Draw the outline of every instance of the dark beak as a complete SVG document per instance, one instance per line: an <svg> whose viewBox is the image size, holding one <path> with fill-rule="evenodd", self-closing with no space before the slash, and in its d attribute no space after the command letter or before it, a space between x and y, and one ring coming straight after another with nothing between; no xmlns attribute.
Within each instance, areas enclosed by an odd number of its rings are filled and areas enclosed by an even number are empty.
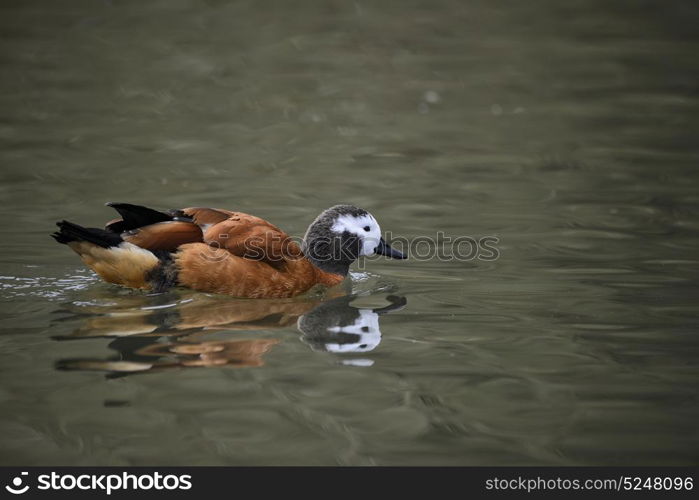
<svg viewBox="0 0 699 500"><path fill-rule="evenodd" d="M385 242L383 238L381 238L378 245L375 250L375 253L379 255L383 255L387 256L391 258L400 259L407 259L407 256L400 252L392 248Z"/></svg>
<svg viewBox="0 0 699 500"><path fill-rule="evenodd" d="M402 296L398 296L390 295L385 298L392 304L381 308L373 309L372 312L380 315L385 314L403 309L407 304L407 298Z"/></svg>

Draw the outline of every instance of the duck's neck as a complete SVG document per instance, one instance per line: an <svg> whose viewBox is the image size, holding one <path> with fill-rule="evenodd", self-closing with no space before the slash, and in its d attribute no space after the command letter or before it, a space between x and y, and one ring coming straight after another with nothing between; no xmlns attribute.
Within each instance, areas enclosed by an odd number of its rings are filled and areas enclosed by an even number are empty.
<svg viewBox="0 0 699 500"><path fill-rule="evenodd" d="M343 278L348 275L350 263L334 261L325 259L319 259L310 255L306 255L307 260L317 268L324 273L335 275L338 275Z"/></svg>
<svg viewBox="0 0 699 500"><path fill-rule="evenodd" d="M348 258L342 251L336 251L336 248L340 250L339 241L320 239L315 239L310 241L304 241L302 245L302 251L307 260L312 263L315 267L324 272L344 277L348 274L350 265L353 261Z"/></svg>

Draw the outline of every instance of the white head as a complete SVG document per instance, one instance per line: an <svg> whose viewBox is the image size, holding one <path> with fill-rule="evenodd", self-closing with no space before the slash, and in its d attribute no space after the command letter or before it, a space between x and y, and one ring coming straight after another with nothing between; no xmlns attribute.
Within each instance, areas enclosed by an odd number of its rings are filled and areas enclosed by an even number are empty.
<svg viewBox="0 0 699 500"><path fill-rule="evenodd" d="M382 238L379 225L376 220L369 212L362 215L352 215L350 214L338 216L331 228L332 232L341 235L346 232L357 236L361 242L360 247L359 256L366 256L375 255L377 247Z"/></svg>
<svg viewBox="0 0 699 500"><path fill-rule="evenodd" d="M360 256L385 255L392 258L405 259L403 254L391 248L382 238L380 226L374 217L367 211L352 205L337 205L322 212L309 227L304 238L303 249L305 256L318 267L328 272L346 275L351 264Z"/></svg>

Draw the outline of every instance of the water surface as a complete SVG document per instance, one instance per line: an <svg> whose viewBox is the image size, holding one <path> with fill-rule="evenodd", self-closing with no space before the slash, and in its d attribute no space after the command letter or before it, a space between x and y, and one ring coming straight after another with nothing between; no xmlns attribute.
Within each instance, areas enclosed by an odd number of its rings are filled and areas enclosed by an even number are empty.
<svg viewBox="0 0 699 500"><path fill-rule="evenodd" d="M696 464L699 458L697 386L699 258L697 7L690 3L668 2L662 8L635 2L480 2L271 2L180 1L172 2L4 2L0 9L0 226L3 235L0 256L0 464L208 465L453 465ZM499 259L366 261L338 296L314 296L288 301L244 301L178 290L160 296L128 291L101 282L68 250L47 237L58 218L98 226L113 216L105 201L126 201L159 207L216 206L255 213L298 236L323 208L345 201L367 208L396 236L496 236Z"/></svg>

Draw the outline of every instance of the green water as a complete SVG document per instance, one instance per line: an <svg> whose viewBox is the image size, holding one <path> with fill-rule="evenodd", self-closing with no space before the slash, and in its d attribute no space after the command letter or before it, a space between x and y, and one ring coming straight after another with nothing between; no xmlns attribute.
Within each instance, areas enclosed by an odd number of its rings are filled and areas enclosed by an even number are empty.
<svg viewBox="0 0 699 500"><path fill-rule="evenodd" d="M696 464L699 460L697 384L699 270L698 11L692 2L397 2L178 2L4 2L0 7L0 230L0 464L63 465L228 464L459 465ZM322 209L343 201L367 208L394 237L497 236L499 259L461 261L440 259L370 260L355 270L345 298L310 297L292 301L242 301L179 290L155 297L99 282L69 250L48 238L58 218L96 226L113 217L106 201L126 201L158 207L214 206L254 213L299 236ZM332 328L363 326L362 337L332 333Z"/></svg>

